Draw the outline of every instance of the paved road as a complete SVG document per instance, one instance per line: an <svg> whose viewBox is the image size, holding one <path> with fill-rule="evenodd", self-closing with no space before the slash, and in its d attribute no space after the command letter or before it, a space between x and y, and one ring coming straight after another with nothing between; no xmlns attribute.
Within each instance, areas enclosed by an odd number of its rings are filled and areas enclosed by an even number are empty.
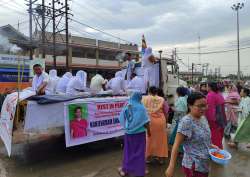
<svg viewBox="0 0 250 177"><path fill-rule="evenodd" d="M2 144L0 146L0 177L118 177L116 168L120 165L122 152L120 141L114 140L110 140L76 147L68 149L65 148L64 137L58 137L40 142L25 144L16 144L13 148L13 156L9 159L7 156ZM238 149L240 150L230 150L233 156L231 163L228 166L224 167L219 166L212 163L210 177L250 177L250 151L243 148ZM161 166L157 164L149 165L150 174L147 177L163 177L166 166L167 168L167 163ZM176 169L176 177L183 177L179 164Z"/></svg>

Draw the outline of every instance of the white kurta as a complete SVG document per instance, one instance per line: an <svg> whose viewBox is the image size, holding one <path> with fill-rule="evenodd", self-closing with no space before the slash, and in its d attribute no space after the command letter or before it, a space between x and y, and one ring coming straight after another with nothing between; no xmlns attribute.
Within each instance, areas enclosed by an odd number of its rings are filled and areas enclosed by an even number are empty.
<svg viewBox="0 0 250 177"><path fill-rule="evenodd" d="M32 81L32 89L33 91L37 91L37 90L41 85L42 83L50 81L49 80L49 75L45 72L43 72L40 76L36 75L34 77Z"/></svg>

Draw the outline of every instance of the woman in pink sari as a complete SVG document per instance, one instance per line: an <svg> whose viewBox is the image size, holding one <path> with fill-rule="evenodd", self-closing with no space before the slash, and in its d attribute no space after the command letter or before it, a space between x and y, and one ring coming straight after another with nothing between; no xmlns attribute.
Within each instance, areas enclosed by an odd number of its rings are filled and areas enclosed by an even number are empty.
<svg viewBox="0 0 250 177"><path fill-rule="evenodd" d="M211 137L212 143L222 149L223 149L222 141L224 133L224 128L226 124L225 107L225 102L223 97L219 92L219 90L216 82L212 82L208 84L208 89L207 102L208 108L206 112L206 117L208 121L210 127L211 133Z"/></svg>
<svg viewBox="0 0 250 177"><path fill-rule="evenodd" d="M237 87L234 85L230 85L228 89L228 96L226 97L225 104L226 109L227 125L225 129L225 137L230 139L230 134L235 132L237 128L238 118L238 114L240 98Z"/></svg>

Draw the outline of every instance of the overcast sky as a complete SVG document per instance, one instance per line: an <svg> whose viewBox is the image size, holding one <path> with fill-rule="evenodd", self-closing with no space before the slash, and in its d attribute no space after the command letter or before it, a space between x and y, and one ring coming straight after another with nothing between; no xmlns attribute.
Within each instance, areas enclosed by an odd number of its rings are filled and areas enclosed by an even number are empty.
<svg viewBox="0 0 250 177"><path fill-rule="evenodd" d="M70 6L75 19L87 24L98 28L132 42L141 44L141 37L144 33L148 44L156 51L162 49L167 57L170 54L172 49L176 47L178 53L183 53L198 52L198 37L200 34L201 42L201 52L234 49L236 48L236 13L230 8L234 3L241 2L245 2L245 7L240 12L240 31L241 47L245 47L250 46L250 0L244 0L239 1L235 0L73 0ZM0 0L0 25L4 25L9 23L16 26L18 20L23 21L28 20L28 16L25 10L24 0ZM222 74L236 73L237 69L237 52L232 52L217 54L201 55L201 63L210 63L210 69L221 66ZM117 40L85 27L74 22L70 22L71 33L78 35L115 41ZM250 49L241 50L241 63L243 74L250 74ZM179 54L179 58L181 58L186 65L199 62L198 55ZM28 22L20 24L20 30L26 34L28 31ZM180 63L181 70L187 70L187 67Z"/></svg>

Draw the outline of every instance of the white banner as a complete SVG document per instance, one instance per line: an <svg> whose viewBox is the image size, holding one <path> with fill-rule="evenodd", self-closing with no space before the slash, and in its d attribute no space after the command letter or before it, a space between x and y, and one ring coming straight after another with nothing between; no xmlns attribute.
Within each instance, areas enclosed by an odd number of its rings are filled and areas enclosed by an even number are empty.
<svg viewBox="0 0 250 177"><path fill-rule="evenodd" d="M91 100L85 99L87 100L79 100L73 101L65 105L65 125L66 147L78 145L105 139L116 137L124 135L124 132L119 122L119 116L122 109L127 103L128 99L127 97L116 97L112 98L100 98Z"/></svg>
<svg viewBox="0 0 250 177"><path fill-rule="evenodd" d="M15 115L17 102L18 100L18 94L16 91L15 93L9 94L4 101L4 102L2 106L0 121L0 136L7 150L9 157L11 154L12 134L13 130L13 123ZM35 92L29 90L25 90L22 92L20 92L19 97L19 101L21 101L31 96L35 95Z"/></svg>

